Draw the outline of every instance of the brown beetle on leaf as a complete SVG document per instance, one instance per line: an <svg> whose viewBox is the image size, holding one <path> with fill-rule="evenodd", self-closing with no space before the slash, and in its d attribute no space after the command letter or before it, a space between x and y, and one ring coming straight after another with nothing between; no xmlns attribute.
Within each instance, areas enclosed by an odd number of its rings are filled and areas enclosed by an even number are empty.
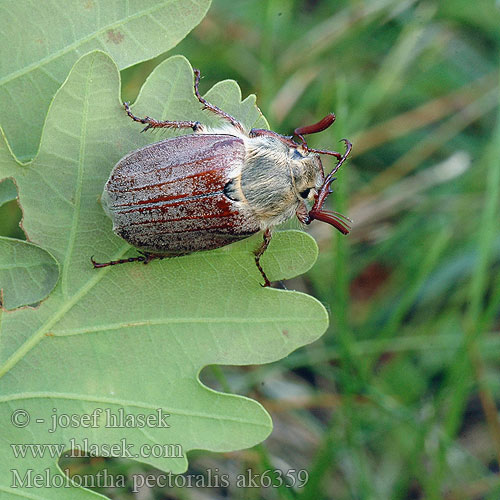
<svg viewBox="0 0 500 500"><path fill-rule="evenodd" d="M148 117L140 119L131 113L128 103L124 104L127 113L133 120L146 125L143 131L153 128L192 128L193 134L168 139L143 147L128 154L115 165L105 186L102 198L103 207L112 219L114 232L142 252L141 256L102 263L92 262L95 268L136 261L147 263L153 259L187 254L197 251L214 249L250 236L259 231L264 231L264 241L255 252L255 262L264 279L264 286L271 285L259 261L271 241L271 229L296 215L301 223L308 224L315 219L331 224L344 234L349 232L348 218L338 213L323 209L336 173L351 151L351 143L345 139L346 153L308 148L304 135L325 131L336 118L332 112L316 124L295 129L294 134L300 142L266 129L253 129L247 132L241 123L231 116L205 100L199 93L200 72L195 70L194 92L204 108L212 111L228 123L223 127L210 129L195 121L158 121ZM337 157L338 163L326 177L319 154ZM306 201L312 202L312 209L308 209Z"/></svg>

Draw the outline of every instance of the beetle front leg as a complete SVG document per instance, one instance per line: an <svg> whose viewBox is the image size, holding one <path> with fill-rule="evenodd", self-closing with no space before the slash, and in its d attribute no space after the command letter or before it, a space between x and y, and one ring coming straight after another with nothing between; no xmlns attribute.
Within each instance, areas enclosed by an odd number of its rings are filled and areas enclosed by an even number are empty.
<svg viewBox="0 0 500 500"><path fill-rule="evenodd" d="M152 128L172 128L176 129L183 128L191 128L195 132L199 131L203 128L199 121L159 121L154 119L147 116L143 118L138 117L133 114L130 109L130 106L128 102L124 102L123 104L128 116L133 120L146 125L146 127L141 131L144 132Z"/></svg>
<svg viewBox="0 0 500 500"><path fill-rule="evenodd" d="M254 252L255 256L255 261L256 265L265 281L261 286L265 287L269 287L271 284L260 263L260 259L263 254L269 245L272 237L271 229L266 229L263 236L263 241L259 248Z"/></svg>
<svg viewBox="0 0 500 500"><path fill-rule="evenodd" d="M304 202L301 202L297 208L296 211L296 216L301 223L304 224L309 224L310 222L309 212L307 207Z"/></svg>

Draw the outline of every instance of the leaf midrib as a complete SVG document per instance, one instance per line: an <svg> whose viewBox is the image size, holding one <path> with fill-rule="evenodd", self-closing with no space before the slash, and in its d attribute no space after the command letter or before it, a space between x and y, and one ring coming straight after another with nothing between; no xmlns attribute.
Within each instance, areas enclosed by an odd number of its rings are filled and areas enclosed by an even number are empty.
<svg viewBox="0 0 500 500"><path fill-rule="evenodd" d="M103 397L74 393L65 393L44 391L42 392L31 392L15 394L10 394L7 396L0 396L0 403L6 403L26 399L59 399L88 402L91 403L108 404L123 407L132 407L149 410L157 410L160 403L154 404L116 398ZM204 412L194 411L187 411L183 409L166 406L164 408L171 414L200 418L222 420L230 422L244 423L266 428L269 426L248 419L236 417L230 417L226 415L217 415ZM242 396L229 395L224 396L228 397L240 398ZM223 396L222 393L216 393Z"/></svg>
<svg viewBox="0 0 500 500"><path fill-rule="evenodd" d="M80 131L80 144L78 161L76 190L75 193L75 200L69 238L62 268L61 285L63 296L66 299L68 295L68 275L70 268L70 263L75 242L80 214L83 180L84 164L85 152L87 141L87 120L89 104L89 83L92 79L92 75L94 71L95 57L91 61L85 82L85 87L83 105L82 119Z"/></svg>

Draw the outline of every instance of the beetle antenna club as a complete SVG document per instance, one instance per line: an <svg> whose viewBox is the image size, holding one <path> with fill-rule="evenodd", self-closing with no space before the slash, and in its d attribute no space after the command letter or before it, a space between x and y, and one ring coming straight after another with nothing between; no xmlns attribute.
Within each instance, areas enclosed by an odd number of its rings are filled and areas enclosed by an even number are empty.
<svg viewBox="0 0 500 500"><path fill-rule="evenodd" d="M350 229L350 219L338 213L324 208L335 174L348 157L353 145L343 138L346 148L344 154L334 151L310 148L305 136L326 130L335 122L335 115L331 112L315 124L296 128L293 136L285 136L268 129L253 129L248 132L237 119L206 100L199 92L200 71L194 68L194 94L203 107L226 122L225 126L209 130L198 121L186 120L174 121L135 116L128 103L124 103L125 112L132 120L145 126L143 130L166 128L174 129L191 128L193 133L163 140L130 152L116 164L105 186L101 201L105 210L112 220L115 233L140 251L138 256L104 262L91 261L94 268L102 268L119 264L139 262L146 264L155 259L177 256L224 246L263 231L263 242L254 252L255 264L267 287L271 284L261 264L261 258L271 242L272 228L286 221L295 214L302 223L309 224L314 220L326 222L346 235ZM326 176L319 155L335 156L337 164Z"/></svg>
<svg viewBox="0 0 500 500"><path fill-rule="evenodd" d="M325 130L333 124L336 118L334 113L330 113L318 122L312 125L296 128L294 131L294 135L297 136L304 146L308 149L306 141L303 136L309 134L318 133Z"/></svg>

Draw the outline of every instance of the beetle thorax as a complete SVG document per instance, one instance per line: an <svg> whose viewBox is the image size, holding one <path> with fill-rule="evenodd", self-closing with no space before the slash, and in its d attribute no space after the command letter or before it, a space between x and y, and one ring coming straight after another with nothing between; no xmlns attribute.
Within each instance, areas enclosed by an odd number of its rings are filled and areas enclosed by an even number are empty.
<svg viewBox="0 0 500 500"><path fill-rule="evenodd" d="M265 228L282 223L294 216L297 209L304 199L312 199L315 192L322 184L324 175L320 159L316 154L309 154L297 148L293 148L276 138L265 136L245 140L246 155L241 172L241 189L249 208L261 223L261 227Z"/></svg>

